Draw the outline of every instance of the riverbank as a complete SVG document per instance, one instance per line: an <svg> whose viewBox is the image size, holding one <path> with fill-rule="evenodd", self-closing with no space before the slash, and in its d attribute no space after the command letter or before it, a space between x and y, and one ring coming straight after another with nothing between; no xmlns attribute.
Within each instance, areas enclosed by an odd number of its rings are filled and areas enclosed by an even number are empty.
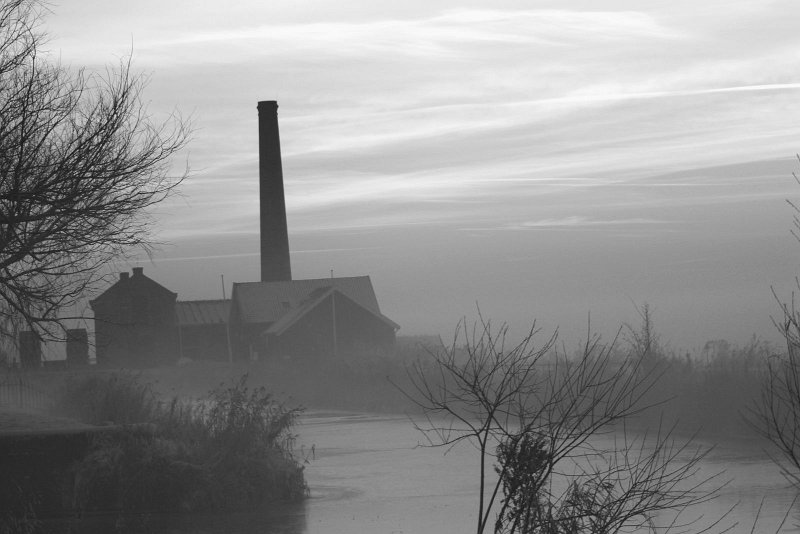
<svg viewBox="0 0 800 534"><path fill-rule="evenodd" d="M301 500L307 494L302 465L293 454L291 429L300 411L277 402L263 387L249 388L244 378L211 392L201 405L159 398L141 378L128 373L87 373L66 379L52 408L54 415L26 410L2 409L0 439L3 478L0 482L0 495L4 504L0 514L0 532L39 532L42 518L117 513L120 517L153 513L245 510L257 509L269 502Z"/></svg>

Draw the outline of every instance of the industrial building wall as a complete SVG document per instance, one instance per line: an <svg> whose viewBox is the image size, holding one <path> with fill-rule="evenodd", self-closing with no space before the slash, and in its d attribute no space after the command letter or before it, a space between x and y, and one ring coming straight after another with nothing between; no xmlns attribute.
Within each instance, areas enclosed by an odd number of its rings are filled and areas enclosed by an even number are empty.
<svg viewBox="0 0 800 534"><path fill-rule="evenodd" d="M94 307L97 365L121 367L144 367L174 362L177 358L177 337L174 312L174 301L157 294L130 291Z"/></svg>
<svg viewBox="0 0 800 534"><path fill-rule="evenodd" d="M180 357L197 360L229 361L228 346L227 324L212 324L210 325L203 325L181 326L179 334Z"/></svg>
<svg viewBox="0 0 800 534"><path fill-rule="evenodd" d="M394 329L366 310L339 294L330 296L301 318L280 336L269 338L267 349L272 356L308 357L331 357L355 350L373 347L382 350L390 350L395 340Z"/></svg>

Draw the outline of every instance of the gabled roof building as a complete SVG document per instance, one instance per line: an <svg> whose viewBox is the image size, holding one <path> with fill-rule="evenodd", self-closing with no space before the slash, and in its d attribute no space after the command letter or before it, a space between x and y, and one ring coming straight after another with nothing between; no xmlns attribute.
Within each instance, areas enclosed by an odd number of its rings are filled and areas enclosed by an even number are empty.
<svg viewBox="0 0 800 534"><path fill-rule="evenodd" d="M331 357L360 350L391 350L399 326L381 312L370 278L366 276L263 282L234 283L231 300L176 301L177 295L143 274L142 268L136 266L132 275L121 273L119 280L91 303L95 316L96 353L98 365L134 368L173 364L181 358L196 360L240 361L275 358L308 358Z"/></svg>
<svg viewBox="0 0 800 534"><path fill-rule="evenodd" d="M177 354L177 335L175 313L176 294L143 274L143 267L134 267L131 276L128 272L121 273L118 281L89 303L94 314L97 364L118 367L146 367L174 362Z"/></svg>
<svg viewBox="0 0 800 534"><path fill-rule="evenodd" d="M336 355L342 351L352 351L363 347L388 349L393 345L398 325L381 313L370 278L366 276L282 281L238 283L233 286L231 317L231 328L235 332L234 349L237 358L278 357L301 357L305 355Z"/></svg>

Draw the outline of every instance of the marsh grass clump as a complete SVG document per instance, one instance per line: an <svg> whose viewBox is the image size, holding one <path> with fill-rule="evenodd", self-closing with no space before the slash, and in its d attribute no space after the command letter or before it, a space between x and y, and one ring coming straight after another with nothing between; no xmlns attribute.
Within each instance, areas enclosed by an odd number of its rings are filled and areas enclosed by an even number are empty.
<svg viewBox="0 0 800 534"><path fill-rule="evenodd" d="M215 481L219 486L219 491L212 495L215 506L234 507L241 502L260 502L279 499L299 499L307 494L301 468L292 454L295 438L291 431L301 410L287 408L272 397L263 386L251 389L246 386L247 374L229 387L220 387L211 393L209 403L200 409L194 421L203 421L199 428L202 432L201 442Z"/></svg>
<svg viewBox="0 0 800 534"><path fill-rule="evenodd" d="M269 501L302 499L307 493L302 466L293 455L294 436L290 431L302 409L288 408L276 400L262 387L248 389L247 374L231 385L218 387L203 402L187 403L174 399L165 403L158 400L150 388L131 375L113 375L106 377L92 377L82 382L73 382L65 389L63 412L82 417L85 422L108 422L119 425L93 438L87 455L74 466L74 508L81 510L121 510L126 512L224 510L253 508ZM102 403L120 401L119 406L102 408Z"/></svg>

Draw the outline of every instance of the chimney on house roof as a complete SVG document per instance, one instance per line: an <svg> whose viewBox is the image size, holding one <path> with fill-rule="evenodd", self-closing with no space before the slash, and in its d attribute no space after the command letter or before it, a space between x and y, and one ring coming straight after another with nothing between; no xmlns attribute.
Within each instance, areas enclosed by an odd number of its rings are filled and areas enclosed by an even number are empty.
<svg viewBox="0 0 800 534"><path fill-rule="evenodd" d="M134 267L132 268L133 276L139 276L143 275L143 267Z"/></svg>
<svg viewBox="0 0 800 534"><path fill-rule="evenodd" d="M261 256L261 281L288 281L292 279L291 272L282 167L277 112L277 101L260 101L257 106L259 117L260 230Z"/></svg>

